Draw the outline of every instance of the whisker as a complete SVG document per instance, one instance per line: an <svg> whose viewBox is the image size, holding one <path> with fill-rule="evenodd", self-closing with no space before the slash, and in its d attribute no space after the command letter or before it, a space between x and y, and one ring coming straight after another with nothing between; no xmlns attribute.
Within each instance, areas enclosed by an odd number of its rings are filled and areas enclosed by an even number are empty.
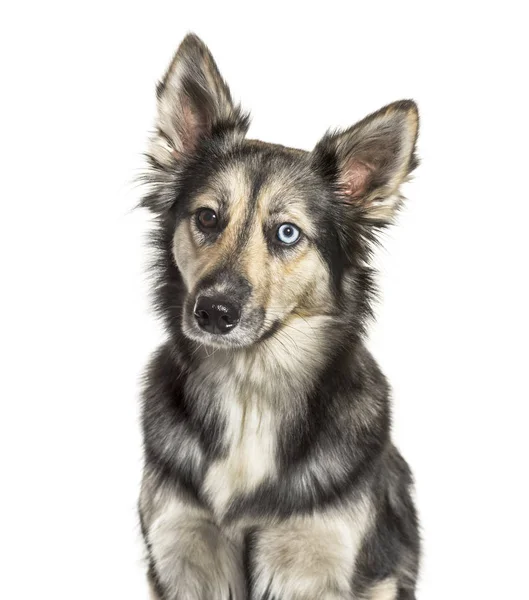
<svg viewBox="0 0 529 600"><path fill-rule="evenodd" d="M299 350L299 347L294 339L290 336L284 331L281 330L277 333L285 335L290 342L296 347L296 350ZM278 335L277 338L279 339L280 336Z"/></svg>
<svg viewBox="0 0 529 600"><path fill-rule="evenodd" d="M280 336L274 336L274 338L273 339L279 342L282 346L286 353L288 353L288 349L287 348L283 342L279 337ZM270 346L272 339L269 339L265 342L268 347L270 347Z"/></svg>
<svg viewBox="0 0 529 600"><path fill-rule="evenodd" d="M199 342L197 342L197 346L193 352L191 353L191 357L193 357L203 346L203 344Z"/></svg>

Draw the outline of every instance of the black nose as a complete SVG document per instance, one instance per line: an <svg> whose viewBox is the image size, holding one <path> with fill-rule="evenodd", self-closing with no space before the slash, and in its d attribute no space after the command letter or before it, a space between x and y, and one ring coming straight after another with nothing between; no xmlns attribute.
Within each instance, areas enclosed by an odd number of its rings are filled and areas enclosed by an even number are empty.
<svg viewBox="0 0 529 600"><path fill-rule="evenodd" d="M240 311L239 307L229 302L225 298L217 297L200 297L195 304L194 315L200 327L209 333L218 334L226 334L238 325L240 315Z"/></svg>

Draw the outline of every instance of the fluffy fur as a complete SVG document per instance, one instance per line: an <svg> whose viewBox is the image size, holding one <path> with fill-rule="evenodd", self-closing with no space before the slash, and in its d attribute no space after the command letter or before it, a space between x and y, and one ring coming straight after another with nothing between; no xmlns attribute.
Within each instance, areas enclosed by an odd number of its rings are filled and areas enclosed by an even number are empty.
<svg viewBox="0 0 529 600"><path fill-rule="evenodd" d="M411 476L408 466L390 440L389 385L363 343L374 290L370 258L379 230L389 224L401 201L400 186L416 166L417 110L412 100L394 103L369 116L348 130L326 134L311 153L245 139L249 118L234 102L206 46L191 34L182 43L158 89L158 119L149 152L148 191L141 204L155 214L154 302L167 328L167 341L154 355L146 372L143 405L145 468L139 506L153 596L162 600L346 600L413 600L419 561L418 522L410 494ZM198 302L205 297L231 328L221 334L205 326ZM285 224L301 233L295 244L281 242L278 230ZM200 220L205 214L214 227Z"/></svg>

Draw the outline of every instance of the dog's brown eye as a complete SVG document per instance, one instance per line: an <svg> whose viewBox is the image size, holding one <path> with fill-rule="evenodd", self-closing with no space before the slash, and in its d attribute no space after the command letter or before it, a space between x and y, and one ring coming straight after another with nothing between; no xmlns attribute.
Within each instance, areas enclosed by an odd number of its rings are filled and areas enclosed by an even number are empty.
<svg viewBox="0 0 529 600"><path fill-rule="evenodd" d="M201 208L197 213L197 222L199 226L202 230L208 230L210 231L217 228L218 223L218 219L216 213L212 209L206 208Z"/></svg>

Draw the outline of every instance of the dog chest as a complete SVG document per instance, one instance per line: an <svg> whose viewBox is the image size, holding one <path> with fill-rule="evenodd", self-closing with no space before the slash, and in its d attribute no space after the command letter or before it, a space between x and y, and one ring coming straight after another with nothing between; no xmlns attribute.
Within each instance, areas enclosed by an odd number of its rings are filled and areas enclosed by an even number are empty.
<svg viewBox="0 0 529 600"><path fill-rule="evenodd" d="M264 481L269 478L274 478L276 474L275 463L276 437L274 418L270 408L259 403L258 398L248 397L243 399L239 398L231 398L225 405L226 417L225 452L222 458L215 461L207 471L204 484L204 489L217 515L223 515L234 497L251 493Z"/></svg>

